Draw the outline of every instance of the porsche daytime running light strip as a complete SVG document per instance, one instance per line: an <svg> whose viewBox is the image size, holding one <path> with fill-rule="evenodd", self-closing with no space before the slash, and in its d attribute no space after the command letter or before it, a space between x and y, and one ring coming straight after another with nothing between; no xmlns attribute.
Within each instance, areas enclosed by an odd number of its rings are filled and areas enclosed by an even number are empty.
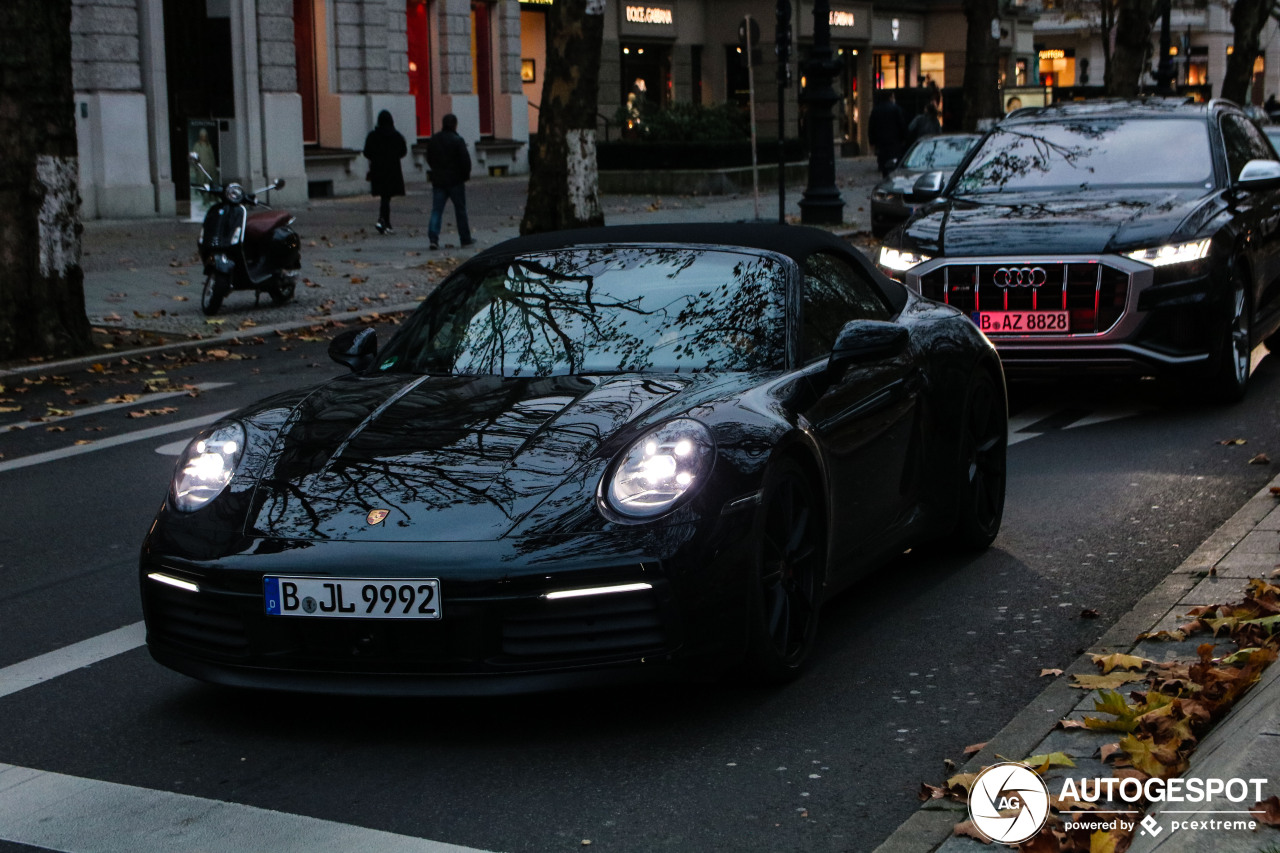
<svg viewBox="0 0 1280 853"><path fill-rule="evenodd" d="M548 600L555 600L599 595L652 589L652 585L644 582L610 586L567 590L562 590L545 593L541 596Z"/></svg>
<svg viewBox="0 0 1280 853"><path fill-rule="evenodd" d="M200 588L197 584L177 578L156 572L152 572L147 575L149 579L189 592L199 592Z"/></svg>

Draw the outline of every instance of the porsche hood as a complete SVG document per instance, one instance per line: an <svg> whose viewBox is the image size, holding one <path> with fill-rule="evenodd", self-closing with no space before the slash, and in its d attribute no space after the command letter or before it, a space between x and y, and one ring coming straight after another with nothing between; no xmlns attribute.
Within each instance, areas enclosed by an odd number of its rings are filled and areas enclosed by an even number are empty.
<svg viewBox="0 0 1280 853"><path fill-rule="evenodd" d="M489 377L387 375L374 377L345 377L321 387L292 408L268 438L273 443L256 475L256 491L245 530L252 535L293 539L411 539L417 541L474 541L500 538L554 490L574 478L592 477L580 487L594 491L599 464L586 470L604 442L628 424L681 392L690 380L672 378L571 376L519 379Z"/></svg>

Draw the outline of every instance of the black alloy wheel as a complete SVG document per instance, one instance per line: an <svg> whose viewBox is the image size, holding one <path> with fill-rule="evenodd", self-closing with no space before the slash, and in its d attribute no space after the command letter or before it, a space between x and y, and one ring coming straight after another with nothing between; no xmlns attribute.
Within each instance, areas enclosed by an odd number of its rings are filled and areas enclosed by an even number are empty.
<svg viewBox="0 0 1280 853"><path fill-rule="evenodd" d="M1236 273L1232 278L1233 287L1229 303L1230 319L1225 329L1217 366L1209 381L1207 395L1210 399L1225 403L1238 402L1244 398L1249 377L1251 356L1251 312L1244 277Z"/></svg>
<svg viewBox="0 0 1280 853"><path fill-rule="evenodd" d="M808 473L794 460L784 458L775 464L767 475L755 526L758 532L755 581L750 604L750 637L748 670L753 679L774 684L797 676L812 648L816 637L826 558L826 540L820 502Z"/></svg>
<svg viewBox="0 0 1280 853"><path fill-rule="evenodd" d="M981 550L989 547L996 537L1001 525L1005 500L1008 427L1007 411L996 381L988 371L979 368L971 381L964 409L960 446L957 521L953 536L956 543L966 549Z"/></svg>
<svg viewBox="0 0 1280 853"><path fill-rule="evenodd" d="M206 316L213 316L219 311L225 297L230 290L230 284L225 275L210 273L205 279L201 296L201 309Z"/></svg>
<svg viewBox="0 0 1280 853"><path fill-rule="evenodd" d="M296 288L296 276L276 272L273 285L269 292L273 303L277 307L286 304L294 297Z"/></svg>

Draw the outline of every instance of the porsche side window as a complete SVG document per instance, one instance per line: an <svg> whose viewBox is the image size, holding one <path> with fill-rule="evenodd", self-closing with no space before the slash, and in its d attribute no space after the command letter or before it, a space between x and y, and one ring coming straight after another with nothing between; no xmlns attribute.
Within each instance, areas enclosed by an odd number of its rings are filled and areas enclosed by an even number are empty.
<svg viewBox="0 0 1280 853"><path fill-rule="evenodd" d="M803 328L802 333L803 358L807 361L829 354L841 328L849 321L857 319L888 320L891 314L872 283L849 263L833 255L815 254L806 259L802 303Z"/></svg>

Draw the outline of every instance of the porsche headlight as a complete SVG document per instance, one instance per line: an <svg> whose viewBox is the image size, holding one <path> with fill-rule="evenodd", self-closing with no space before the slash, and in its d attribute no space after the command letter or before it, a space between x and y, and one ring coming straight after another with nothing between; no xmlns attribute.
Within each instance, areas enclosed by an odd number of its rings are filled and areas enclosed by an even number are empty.
<svg viewBox="0 0 1280 853"><path fill-rule="evenodd" d="M908 251L882 246L879 258L879 263L882 267L899 272L904 272L923 262L930 260L930 256Z"/></svg>
<svg viewBox="0 0 1280 853"><path fill-rule="evenodd" d="M1208 255L1211 239L1207 238L1202 240L1177 244L1171 244L1143 249L1125 253L1126 257L1158 267L1201 260Z"/></svg>
<svg viewBox="0 0 1280 853"><path fill-rule="evenodd" d="M237 422L226 422L217 426L207 435L199 437L188 445L175 470L171 489L174 506L181 511L190 512L200 508L220 494L229 482L244 452L245 434L243 427Z"/></svg>
<svg viewBox="0 0 1280 853"><path fill-rule="evenodd" d="M603 493L610 509L624 516L640 519L654 517L667 511L683 498L697 490L710 472L714 458L714 441L708 429L698 421L683 418L668 422L648 433L632 444L614 465Z"/></svg>

